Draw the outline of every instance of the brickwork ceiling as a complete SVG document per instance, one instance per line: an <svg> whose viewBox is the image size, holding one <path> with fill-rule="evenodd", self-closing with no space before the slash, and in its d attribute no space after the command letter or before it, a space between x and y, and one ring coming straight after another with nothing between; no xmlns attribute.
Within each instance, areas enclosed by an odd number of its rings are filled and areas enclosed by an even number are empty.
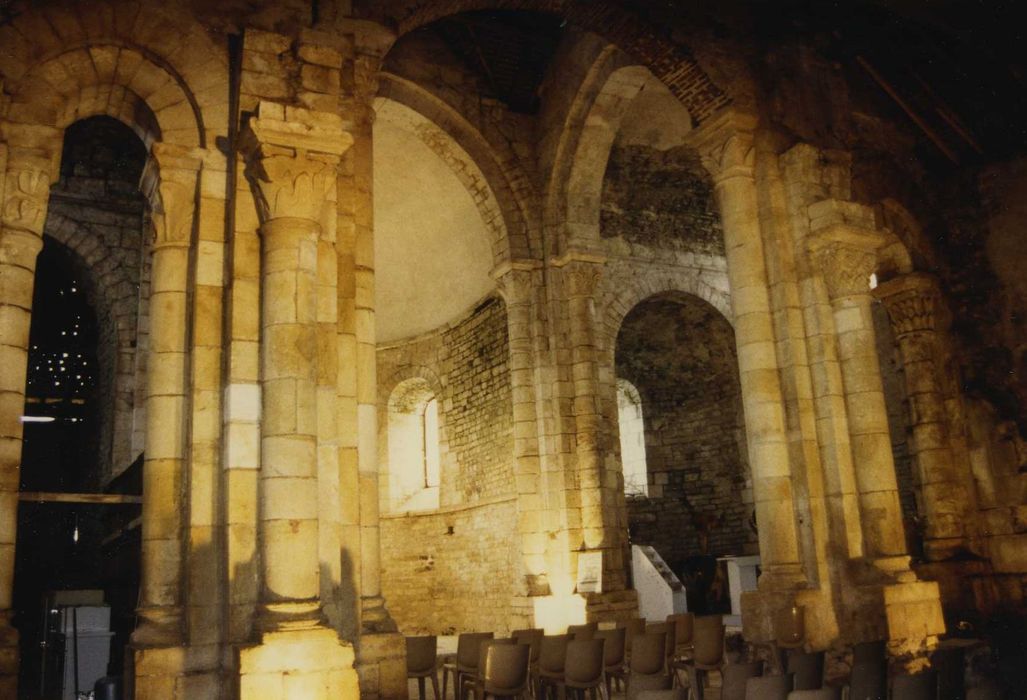
<svg viewBox="0 0 1027 700"><path fill-rule="evenodd" d="M562 20L557 16L530 12L485 11L464 13L440 20L426 29L436 32L469 69L480 78L484 95L500 100L516 112L534 113L538 106L538 88L562 35Z"/></svg>

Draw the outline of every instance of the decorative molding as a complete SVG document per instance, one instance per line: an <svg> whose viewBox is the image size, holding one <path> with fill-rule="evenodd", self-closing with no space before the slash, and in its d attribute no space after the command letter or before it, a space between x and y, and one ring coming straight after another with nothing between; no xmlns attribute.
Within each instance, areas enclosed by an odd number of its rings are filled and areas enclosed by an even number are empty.
<svg viewBox="0 0 1027 700"><path fill-rule="evenodd" d="M870 295L870 276L877 268L877 250L887 239L880 232L831 221L828 225L812 232L807 241L808 249L813 267L822 274L832 301L851 296Z"/></svg>
<svg viewBox="0 0 1027 700"><path fill-rule="evenodd" d="M688 136L689 143L698 153L704 166L716 184L737 176L752 177L755 159L754 136L758 118L752 114L733 107L728 107L705 121Z"/></svg>
<svg viewBox="0 0 1027 700"><path fill-rule="evenodd" d="M893 329L897 337L920 332L934 332L941 298L939 286L935 278L924 273L911 273L896 277L880 284L873 290L873 295L884 304L891 320Z"/></svg>
<svg viewBox="0 0 1027 700"><path fill-rule="evenodd" d="M337 168L342 155L353 143L353 137L342 128L342 122L338 115L261 102L256 115L249 120L240 146L247 159L246 173L252 184L262 222L285 217L319 221L323 205L336 185Z"/></svg>
<svg viewBox="0 0 1027 700"><path fill-rule="evenodd" d="M3 201L2 218L4 227L28 231L41 236L44 227L50 190L51 174L50 169L52 161L48 158L22 153L13 149L8 159Z"/></svg>
<svg viewBox="0 0 1027 700"><path fill-rule="evenodd" d="M151 148L151 153L141 179L141 188L150 203L150 216L154 231L154 248L169 246L188 246L191 241L196 205L198 176L202 165L202 150L157 142Z"/></svg>
<svg viewBox="0 0 1027 700"><path fill-rule="evenodd" d="M603 267L601 263L579 260L573 260L564 266L564 272L567 276L568 289L570 297L592 297L600 281Z"/></svg>

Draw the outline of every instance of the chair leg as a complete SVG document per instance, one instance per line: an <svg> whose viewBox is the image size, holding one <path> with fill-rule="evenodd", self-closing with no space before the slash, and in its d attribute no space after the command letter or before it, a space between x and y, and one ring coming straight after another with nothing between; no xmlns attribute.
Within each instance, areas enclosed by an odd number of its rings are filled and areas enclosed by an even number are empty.
<svg viewBox="0 0 1027 700"><path fill-rule="evenodd" d="M439 687L437 674L432 673L431 678L432 683L433 693L435 700L444 700L444 696L440 697Z"/></svg>
<svg viewBox="0 0 1027 700"><path fill-rule="evenodd" d="M443 667L442 678L442 700L447 700L447 682L449 674L449 669Z"/></svg>

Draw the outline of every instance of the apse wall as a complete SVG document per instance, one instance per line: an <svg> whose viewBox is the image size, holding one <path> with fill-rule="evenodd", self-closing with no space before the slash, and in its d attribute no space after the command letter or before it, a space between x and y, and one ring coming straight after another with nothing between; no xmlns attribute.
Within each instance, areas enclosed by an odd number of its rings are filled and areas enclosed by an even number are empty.
<svg viewBox="0 0 1027 700"><path fill-rule="evenodd" d="M382 511L381 532L383 591L391 612L403 634L506 629L520 568L516 499L513 480L513 435L506 308L498 297L490 297L464 318L438 330L404 342L378 348L379 397L379 463ZM416 512L395 512L387 498L389 471L404 466L389 463L388 402L395 386L415 377L426 378L435 391L439 404L439 433L441 472L438 509Z"/></svg>

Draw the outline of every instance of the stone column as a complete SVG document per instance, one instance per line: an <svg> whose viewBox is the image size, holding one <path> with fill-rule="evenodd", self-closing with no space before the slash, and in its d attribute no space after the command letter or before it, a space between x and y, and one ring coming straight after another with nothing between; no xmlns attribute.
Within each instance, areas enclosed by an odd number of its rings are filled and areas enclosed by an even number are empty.
<svg viewBox="0 0 1027 700"><path fill-rule="evenodd" d="M936 364L937 336L935 326L940 295L936 279L924 273L908 273L880 283L873 294L884 303L892 323L903 365L908 396L912 437L911 448L916 467L916 474L926 521L925 550L928 559L934 561L946 559L967 547L966 523L971 511L966 486L959 477L950 442L944 396L939 379L939 369Z"/></svg>
<svg viewBox="0 0 1027 700"><path fill-rule="evenodd" d="M342 461L341 483L357 487L355 493L343 493L344 530L351 535L343 540L343 549L357 569L357 588L359 595L359 632L358 667L362 693L383 698L405 697L405 646L388 611L382 594L377 447L378 426L375 291L373 175L373 103L378 91L378 77L382 59L395 38L394 33L371 21L345 20L342 31L352 36L352 54L348 56L343 88L339 106L346 128L353 136L353 146L344 164L348 169L339 185L340 212L338 248L339 264L340 394L345 394L339 413L346 416L340 427L340 444L352 447Z"/></svg>
<svg viewBox="0 0 1027 700"><path fill-rule="evenodd" d="M510 375L514 429L515 486L517 491L519 527L527 595L537 595L548 589L546 557L547 538L545 524L546 513L542 491L537 409L534 325L532 321L534 282L537 272L529 265L521 267L511 267L496 275L499 288L506 304L510 360ZM534 611L526 611L529 625L534 623L529 614Z"/></svg>
<svg viewBox="0 0 1027 700"><path fill-rule="evenodd" d="M184 477L187 446L186 407L188 352L188 296L190 248L193 236L197 179L202 159L185 148L159 143L153 145L141 185L150 198L154 237L152 248L149 355L147 361L146 427L143 471L142 558L138 627L133 634L133 644L138 647L172 646L182 642Z"/></svg>
<svg viewBox="0 0 1027 700"><path fill-rule="evenodd" d="M336 214L329 192L335 188L340 157L352 142L336 115L261 101L243 136L242 149L247 155L247 176L252 185L261 221L261 448L258 487L258 515L261 587L258 615L259 645L239 649L240 700L302 697L318 700L359 695L352 651L325 622L320 596L319 518L317 443L317 261L322 222Z"/></svg>
<svg viewBox="0 0 1027 700"><path fill-rule="evenodd" d="M2 135L10 147L0 142L0 697L16 698L19 657L17 630L11 625L22 435L21 416L24 410L29 332L31 317L36 259L41 247L52 174L57 172L56 158L59 151L61 133L50 128L3 125Z"/></svg>
<svg viewBox="0 0 1027 700"><path fill-rule="evenodd" d="M801 565L792 489L783 395L775 347L775 339L754 175L755 154L753 144L756 117L730 108L711 118L693 133L692 140L713 180L723 226L749 459L753 477L755 506L763 571L760 581L761 590L787 589L803 582L805 578Z"/></svg>
<svg viewBox="0 0 1027 700"><path fill-rule="evenodd" d="M891 573L909 572L909 562L906 550L899 497L873 325L869 279L877 264L877 249L885 239L880 233L840 223L831 223L812 232L808 244L815 269L821 270L831 304L840 365L860 510L865 554L880 568Z"/></svg>
<svg viewBox="0 0 1027 700"><path fill-rule="evenodd" d="M317 435L316 356L316 262L323 207L329 187L334 187L339 158L350 142L335 119L261 102L258 115L248 124L249 154L247 173L253 185L261 216L261 383L262 397L261 452L259 484L262 570L261 627L269 631L313 627L320 625L316 439Z"/></svg>
<svg viewBox="0 0 1027 700"><path fill-rule="evenodd" d="M603 442L606 432L602 427L596 348L594 294L602 273L604 258L579 253L563 264L563 269L569 314L571 379L573 388L573 415L575 430L576 487L568 497L575 496L580 499L580 539L584 552L601 552L603 557L603 591L615 591L625 588L623 548L618 527L618 512L614 502L616 483L611 484L606 474L607 447Z"/></svg>

